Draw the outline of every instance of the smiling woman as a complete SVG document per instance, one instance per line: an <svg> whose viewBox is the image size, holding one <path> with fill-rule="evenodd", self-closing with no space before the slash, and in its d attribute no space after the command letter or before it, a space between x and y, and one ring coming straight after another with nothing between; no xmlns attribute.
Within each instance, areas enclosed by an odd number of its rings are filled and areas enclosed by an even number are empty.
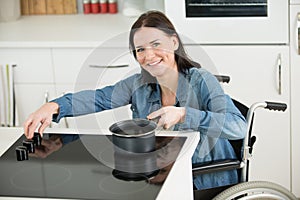
<svg viewBox="0 0 300 200"><path fill-rule="evenodd" d="M192 158L193 163L207 162L219 159L235 159L236 155L228 139L242 139L246 132L246 121L229 96L225 94L215 76L190 59L186 53L180 38L174 26L163 13L156 11L150 11L141 15L132 26L129 36L129 45L135 59L141 67L141 73L137 73L110 86L94 90L86 90L71 94L67 94L44 105L28 117L24 124L24 131L27 138L32 138L34 131L41 124L39 131L41 135L51 120L58 122L61 118L69 116L77 116L116 108L130 104L133 118L150 119L158 119L157 126L176 131L187 130L198 131L201 135L201 139ZM234 170L197 176L194 180L194 185L199 189L233 184L238 181L237 172Z"/></svg>
<svg viewBox="0 0 300 200"><path fill-rule="evenodd" d="M149 72L152 76L156 77L160 77L168 75L167 71L177 71L177 65L175 61L175 51L178 47L178 40L176 35L172 35L170 36L165 34L161 31L155 28L148 27L144 27L136 31L134 38L136 57L137 60L144 69Z"/></svg>

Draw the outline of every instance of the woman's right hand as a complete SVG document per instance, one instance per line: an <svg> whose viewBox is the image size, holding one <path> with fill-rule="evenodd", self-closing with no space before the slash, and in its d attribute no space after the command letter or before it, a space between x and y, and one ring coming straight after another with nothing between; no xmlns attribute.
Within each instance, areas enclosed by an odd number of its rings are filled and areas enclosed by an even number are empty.
<svg viewBox="0 0 300 200"><path fill-rule="evenodd" d="M54 152L59 150L63 145L62 141L60 137L56 135L52 135L54 136L50 136L49 139L43 139L40 146L37 146L35 149L35 153L30 153L29 156L43 158L45 158Z"/></svg>
<svg viewBox="0 0 300 200"><path fill-rule="evenodd" d="M36 129L38 128L38 131L42 137L45 128L49 126L52 120L53 113L54 114L58 114L59 110L59 106L57 103L53 102L49 102L40 107L40 108L29 116L24 123L23 127L24 129L24 133L27 138L32 138ZM38 127L39 125L39 129Z"/></svg>

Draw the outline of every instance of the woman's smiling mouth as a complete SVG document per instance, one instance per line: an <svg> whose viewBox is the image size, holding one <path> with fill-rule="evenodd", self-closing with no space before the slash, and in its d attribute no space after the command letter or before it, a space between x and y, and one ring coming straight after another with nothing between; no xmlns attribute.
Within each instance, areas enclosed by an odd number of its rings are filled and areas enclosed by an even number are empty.
<svg viewBox="0 0 300 200"><path fill-rule="evenodd" d="M148 63L148 66L154 66L159 64L162 60L160 60L150 63Z"/></svg>

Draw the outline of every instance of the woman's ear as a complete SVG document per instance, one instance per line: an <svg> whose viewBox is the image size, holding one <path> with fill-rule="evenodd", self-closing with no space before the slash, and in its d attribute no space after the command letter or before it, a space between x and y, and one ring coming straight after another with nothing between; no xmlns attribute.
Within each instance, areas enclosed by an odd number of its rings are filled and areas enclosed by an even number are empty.
<svg viewBox="0 0 300 200"><path fill-rule="evenodd" d="M174 47L174 51L176 51L179 47L179 40L176 34L172 36L173 45Z"/></svg>

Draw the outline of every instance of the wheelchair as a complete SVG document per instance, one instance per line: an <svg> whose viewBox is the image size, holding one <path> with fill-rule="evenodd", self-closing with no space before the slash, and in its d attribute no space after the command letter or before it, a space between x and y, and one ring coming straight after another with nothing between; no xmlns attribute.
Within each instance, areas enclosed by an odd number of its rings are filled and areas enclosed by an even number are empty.
<svg viewBox="0 0 300 200"><path fill-rule="evenodd" d="M247 121L247 132L245 138L240 140L230 140L231 145L232 145L237 156L237 159L215 161L207 163L197 163L192 166L193 176L202 174L216 172L216 171L233 170L233 169L237 170L239 176L239 180L237 184L212 188L201 190L194 189L194 200L218 200L241 199L245 200L260 199L297 200L297 198L289 191L285 188L277 184L266 181L248 181L249 159L252 155L252 150L257 137L252 136L252 129L255 109L262 108L277 111L286 111L287 105L283 103L271 102L260 102L252 104L249 108L237 100L232 99L234 104L240 111ZM219 82L224 83L229 83L231 77L220 75L215 75Z"/></svg>

